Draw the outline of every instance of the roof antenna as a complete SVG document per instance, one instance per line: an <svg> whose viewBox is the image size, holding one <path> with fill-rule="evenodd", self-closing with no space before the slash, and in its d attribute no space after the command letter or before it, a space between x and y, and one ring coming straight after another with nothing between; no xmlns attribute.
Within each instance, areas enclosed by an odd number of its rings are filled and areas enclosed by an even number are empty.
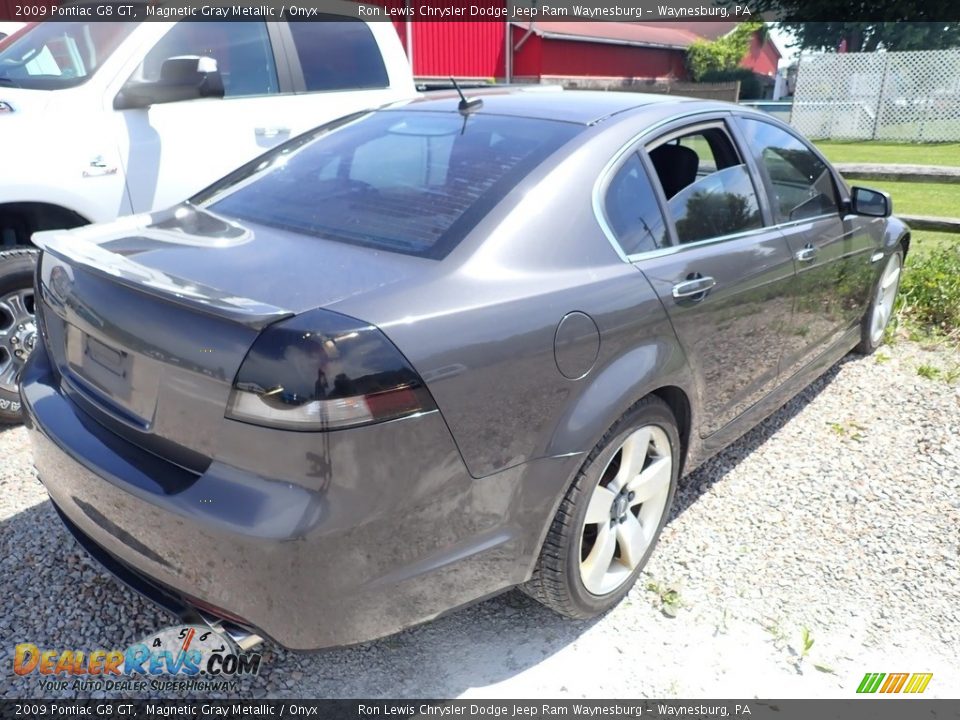
<svg viewBox="0 0 960 720"><path fill-rule="evenodd" d="M459 95L460 99L458 106L458 111L464 114L472 112L481 108L483 104L482 98L475 98L469 99L465 96L455 78L451 76L450 80Z"/></svg>

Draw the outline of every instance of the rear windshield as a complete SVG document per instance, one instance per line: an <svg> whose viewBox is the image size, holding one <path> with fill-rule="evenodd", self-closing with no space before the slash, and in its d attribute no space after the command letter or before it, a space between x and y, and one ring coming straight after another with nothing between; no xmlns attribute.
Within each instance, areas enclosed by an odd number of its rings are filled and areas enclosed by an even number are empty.
<svg viewBox="0 0 960 720"><path fill-rule="evenodd" d="M424 257L442 258L531 170L578 132L579 126L561 122L476 114L464 117L457 113L385 111L364 115L309 140L296 140L230 176L193 200L209 204L218 214L333 240Z"/></svg>

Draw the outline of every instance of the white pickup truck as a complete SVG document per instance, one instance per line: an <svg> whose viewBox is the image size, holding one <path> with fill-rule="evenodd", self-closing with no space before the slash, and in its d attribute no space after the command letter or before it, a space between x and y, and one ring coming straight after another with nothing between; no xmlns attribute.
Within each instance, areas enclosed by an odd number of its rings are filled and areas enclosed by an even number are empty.
<svg viewBox="0 0 960 720"><path fill-rule="evenodd" d="M409 64L392 23L366 23L356 19L356 4L320 22L160 22L40 22L0 48L0 256L0 423L18 421L20 408L15 378L35 340L32 277L37 251L29 246L35 231L72 227L158 209L182 200L279 143L343 115L413 96L416 92Z"/></svg>

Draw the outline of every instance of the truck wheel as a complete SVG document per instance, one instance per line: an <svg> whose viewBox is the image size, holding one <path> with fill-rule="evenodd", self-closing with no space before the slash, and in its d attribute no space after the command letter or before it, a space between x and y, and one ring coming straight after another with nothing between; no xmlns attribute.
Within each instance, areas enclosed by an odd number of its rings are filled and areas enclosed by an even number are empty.
<svg viewBox="0 0 960 720"><path fill-rule="evenodd" d="M33 279L39 251L32 248L18 248L0 253L0 424L15 424L21 421L21 407L17 381L19 372L36 341Z"/></svg>

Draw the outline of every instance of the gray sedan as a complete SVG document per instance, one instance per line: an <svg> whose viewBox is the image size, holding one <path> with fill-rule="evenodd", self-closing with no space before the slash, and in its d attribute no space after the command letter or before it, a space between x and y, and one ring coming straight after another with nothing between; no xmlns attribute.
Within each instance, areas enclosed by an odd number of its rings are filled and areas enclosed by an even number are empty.
<svg viewBox="0 0 960 720"><path fill-rule="evenodd" d="M40 476L67 527L90 552L126 582L184 618L200 617L245 639L267 637L296 650L346 644L381 636L517 585L559 613L582 619L604 612L626 595L653 550L680 478L756 424L854 347L869 354L883 341L911 236L883 192L848 187L812 145L771 117L733 105L630 93L492 92L467 101L445 95L351 116L284 144L176 208L109 224L34 236L44 250L37 275L36 311L41 338L23 371L21 393Z"/></svg>

